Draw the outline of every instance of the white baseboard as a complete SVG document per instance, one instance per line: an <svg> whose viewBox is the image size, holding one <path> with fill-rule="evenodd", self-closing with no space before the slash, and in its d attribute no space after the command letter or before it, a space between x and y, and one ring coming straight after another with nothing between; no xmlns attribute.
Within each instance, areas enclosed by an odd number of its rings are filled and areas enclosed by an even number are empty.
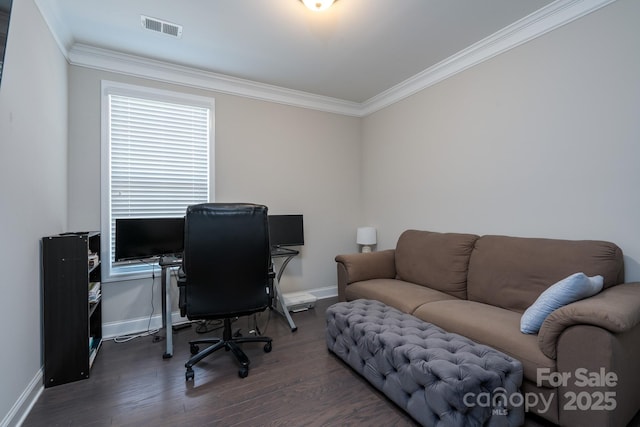
<svg viewBox="0 0 640 427"><path fill-rule="evenodd" d="M313 295L317 298L320 299L324 299L333 297L337 297L338 295L337 287L335 286L331 286L327 287L317 288L309 290L306 290L303 292L307 292Z"/></svg>
<svg viewBox="0 0 640 427"><path fill-rule="evenodd" d="M149 330L153 331L162 327L162 316L160 312L150 317L144 317L113 322L104 323L102 329L103 339L111 339L123 336L143 333ZM337 286L329 286L312 289L303 291L313 295L320 299L335 297L337 296ZM172 321L173 325L180 324L188 320L180 315L178 311L172 313Z"/></svg>
<svg viewBox="0 0 640 427"><path fill-rule="evenodd" d="M162 327L162 314L160 313L149 317L144 317L120 321L103 323L102 328L103 339L106 340L128 335L144 333L144 332L157 330ZM174 325L189 321L185 318L180 316L180 313L177 311L172 313L172 324Z"/></svg>
<svg viewBox="0 0 640 427"><path fill-rule="evenodd" d="M43 369L41 368L30 382L26 388L0 423L0 427L6 427L21 426L32 408L42 393L44 388L43 383Z"/></svg>

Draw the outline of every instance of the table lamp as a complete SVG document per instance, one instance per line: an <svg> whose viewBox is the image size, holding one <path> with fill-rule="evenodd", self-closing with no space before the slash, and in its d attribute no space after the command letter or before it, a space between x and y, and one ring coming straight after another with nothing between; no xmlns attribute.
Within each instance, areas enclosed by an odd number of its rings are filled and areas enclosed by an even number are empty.
<svg viewBox="0 0 640 427"><path fill-rule="evenodd" d="M376 245L376 229L373 227L359 227L357 230L357 244L362 245L361 252L364 253L368 253L372 251L371 245Z"/></svg>

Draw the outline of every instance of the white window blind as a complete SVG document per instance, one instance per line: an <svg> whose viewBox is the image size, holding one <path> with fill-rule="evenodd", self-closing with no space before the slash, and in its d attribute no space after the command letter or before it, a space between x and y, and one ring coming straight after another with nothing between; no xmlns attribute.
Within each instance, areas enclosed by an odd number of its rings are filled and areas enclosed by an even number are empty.
<svg viewBox="0 0 640 427"><path fill-rule="evenodd" d="M209 201L209 155L211 123L211 107L162 101L152 98L109 93L107 97L108 112L109 198L109 219L108 230L102 230L108 232L110 263L109 274L118 273L118 267L114 266L115 219L126 218L183 217L188 205Z"/></svg>

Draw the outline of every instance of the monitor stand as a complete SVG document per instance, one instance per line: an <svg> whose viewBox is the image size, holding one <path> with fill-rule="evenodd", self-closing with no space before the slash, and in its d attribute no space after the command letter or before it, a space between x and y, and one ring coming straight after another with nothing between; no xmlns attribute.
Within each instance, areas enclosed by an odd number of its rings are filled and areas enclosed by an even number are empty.
<svg viewBox="0 0 640 427"><path fill-rule="evenodd" d="M276 273L276 280L274 284L275 296L274 300L276 301L275 308L276 312L285 317L291 329L291 333L297 331L297 327L293 321L288 310L282 293L280 290L279 283L282 275L287 265L293 258L299 254L299 250L297 250L275 246L271 248L271 254L272 258L285 258L280 268Z"/></svg>

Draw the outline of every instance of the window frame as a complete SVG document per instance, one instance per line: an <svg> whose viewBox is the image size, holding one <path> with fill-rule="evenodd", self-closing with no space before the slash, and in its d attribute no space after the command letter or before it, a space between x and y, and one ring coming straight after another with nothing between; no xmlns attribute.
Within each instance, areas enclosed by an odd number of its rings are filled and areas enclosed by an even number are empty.
<svg viewBox="0 0 640 427"><path fill-rule="evenodd" d="M178 104L209 108L208 178L208 201L215 201L215 172L215 102L214 98L112 81L102 80L101 87L101 233L102 282L107 282L129 280L152 277L153 272L157 269L157 262L151 263L132 262L115 264L111 259L112 250L111 243L111 221L112 217L111 204L111 148L110 133L111 129L109 101L109 95L118 95Z"/></svg>

